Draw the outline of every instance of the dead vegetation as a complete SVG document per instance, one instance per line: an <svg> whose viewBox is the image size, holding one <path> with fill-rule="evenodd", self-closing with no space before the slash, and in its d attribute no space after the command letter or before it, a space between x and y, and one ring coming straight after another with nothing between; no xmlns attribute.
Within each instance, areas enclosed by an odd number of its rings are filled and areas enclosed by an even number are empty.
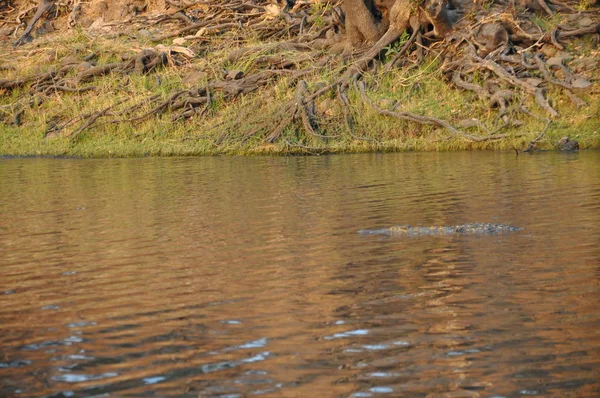
<svg viewBox="0 0 600 398"><path fill-rule="evenodd" d="M600 36L600 8L591 1L441 0L357 0L331 1L191 0L156 2L65 1L40 0L38 4L6 0L0 2L5 46L31 48L40 37L53 30L80 29L88 36L141 38L144 45L107 63L100 53L82 53L64 56L46 70L24 74L2 65L9 72L0 81L0 95L12 100L0 108L6 115L4 123L23 124L23 110L47 100L49 96L94 95L103 76L149 75L163 68L200 72L203 76L189 87L137 99L118 96L101 109L92 112L53 118L46 127L45 137L75 137L99 124L135 124L149 119L168 116L173 122L215 118L220 108L252 93L262 92L262 103L278 103L272 116L246 114L237 120L221 121L214 127L244 132L234 139L244 142L259 137L265 144L280 141L308 149L322 150L343 131L351 140L376 140L357 131L354 121L359 105L387 118L423 126L432 126L469 142L495 141L510 137L526 118L540 120L543 130L530 133L538 143L551 123L562 117L547 94L553 90L584 110L588 105L584 98L593 88L600 68L597 46ZM434 62L448 85L486 102L491 112L486 120L470 118L446 120L434 115L409 111L409 104L369 94L372 87L395 71L417 71L425 62ZM192 68L196 61L217 52L228 53L219 70L214 67L207 73ZM587 37L588 49L573 45L573 40ZM341 122L342 128L328 129L328 118ZM285 88L294 94L277 98L277 91ZM231 137L221 135L216 145ZM285 134L294 135L293 143Z"/></svg>

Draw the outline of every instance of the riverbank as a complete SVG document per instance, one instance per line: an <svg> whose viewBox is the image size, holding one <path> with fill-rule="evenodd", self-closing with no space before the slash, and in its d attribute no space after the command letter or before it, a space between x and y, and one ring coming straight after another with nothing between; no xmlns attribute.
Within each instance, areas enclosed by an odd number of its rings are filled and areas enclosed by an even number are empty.
<svg viewBox="0 0 600 398"><path fill-rule="evenodd" d="M527 67L503 61L512 75L480 67L458 77L450 68L446 50L453 44L450 40L430 43L426 55L418 55L418 45L410 52L405 49L410 42L408 35L384 49L378 59L360 72L360 78L349 79L347 71L362 60L365 52L340 55L316 44L334 9L330 2L308 2L300 8L287 10L257 6L244 25L214 28L208 25L201 27L203 17L184 24L174 17L181 9L152 15L152 8L122 20L83 22L71 28L59 28L68 15L45 22L32 41L13 48L19 27L2 37L0 44L0 155L34 155L99 157L173 156L186 155L310 154L385 151L440 151L482 149L526 149L533 140L537 149L553 149L560 138L566 136L578 141L582 149L600 149L600 56L597 33L573 36L558 43L544 43L540 38L566 26L584 29L600 25L598 7L583 8L575 14L555 10L553 16L532 13L528 18L542 33ZM221 15L223 2L196 8L197 14ZM312 42L297 39L303 35L315 38ZM546 66L532 67L539 58ZM161 22L160 15L172 16ZM481 23L475 15L472 23ZM348 80L340 84L340 75Z"/></svg>

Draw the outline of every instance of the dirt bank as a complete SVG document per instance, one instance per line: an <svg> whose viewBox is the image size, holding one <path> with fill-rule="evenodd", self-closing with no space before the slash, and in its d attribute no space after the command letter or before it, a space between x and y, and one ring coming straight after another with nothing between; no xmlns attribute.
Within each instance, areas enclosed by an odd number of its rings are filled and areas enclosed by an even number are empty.
<svg viewBox="0 0 600 398"><path fill-rule="evenodd" d="M295 1L224 0L206 1L106 1L29 2L0 0L0 153L14 155L51 154L93 156L122 156L236 153L311 153L404 150L442 150L484 148L527 150L555 148L560 137L568 136L583 148L600 148L600 115L598 81L600 77L600 7L592 1L419 1L397 0Z"/></svg>

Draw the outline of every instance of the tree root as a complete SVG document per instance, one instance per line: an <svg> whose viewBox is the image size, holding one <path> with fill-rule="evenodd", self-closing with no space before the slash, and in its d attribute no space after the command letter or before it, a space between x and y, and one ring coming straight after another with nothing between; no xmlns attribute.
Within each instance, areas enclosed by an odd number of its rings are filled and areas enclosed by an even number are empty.
<svg viewBox="0 0 600 398"><path fill-rule="evenodd" d="M82 95L99 89L97 82L107 75L150 74L164 67L178 67L211 51L225 48L233 42L240 42L240 48L230 52L227 64L213 66L209 81L192 88L178 88L160 96L152 95L117 111L123 100L100 110L71 118L60 126L49 126L47 137L63 134L73 139L102 121L108 123L138 123L167 115L173 121L213 117L213 109L275 84L295 87L293 98L280 106L275 127L259 122L243 120L254 128L241 137L242 143L260 133L267 144L277 142L309 151L323 150L331 139L340 137L326 132L327 118L318 114L316 105L323 97L338 103L340 127L349 138L379 143L378 139L358 134L348 93L357 93L358 101L383 116L420 125L434 126L452 136L469 142L483 142L516 136L497 132L502 128L518 125L520 116L537 117L523 106L525 98L548 115L546 126L530 146L542 139L551 121L561 116L546 95L549 87L562 92L578 107L586 106L580 92L592 85L593 78L573 73L563 55L550 59L554 51L567 52L569 41L575 37L600 34L600 23L596 20L587 27L568 22L544 30L536 24L533 12L518 8L507 8L502 1L487 2L487 8L464 3L452 25L453 30L439 30L431 16L427 20L428 0L422 0L417 7L404 12L401 23L392 20L374 44L350 51L347 45L343 57L327 54L326 50L347 43L340 9L329 5L319 8L311 2L296 2L295 7L282 7L266 0L204 0L199 2L166 0L175 10L158 16L131 16L127 23L139 27L160 25L172 27L147 36L150 41L161 42L175 38L178 47L157 46L153 49L144 49L127 59L97 66L92 59L57 66L48 71L24 77L0 80L0 95L22 90L17 110L33 98L69 95ZM416 67L433 58L439 60L441 71L451 86L468 92L486 103L496 126L488 128L478 120L448 120L380 106L369 97L366 76L371 70L385 76L405 66ZM30 41L33 28L54 5L48 0L40 0L37 7L26 10L25 16L35 12L15 46ZM563 9L565 13L577 13L567 3L556 0L533 0L528 2L541 13L551 16ZM87 3L77 0L69 2L68 25L74 27ZM393 5L379 9L379 19L384 20L398 1L380 2ZM396 44L408 25L411 35L402 45ZM319 72L327 67L329 84L321 84ZM459 127L476 128L485 135L468 134ZM597 8L585 12L593 18L600 17ZM250 46L257 38L268 43ZM296 134L295 139L286 136L288 129ZM228 68L232 69L221 74L214 71Z"/></svg>
<svg viewBox="0 0 600 398"><path fill-rule="evenodd" d="M545 125L541 132L531 141L529 143L526 149L520 151L515 148L513 148L518 156L521 153L528 153L532 152L536 150L536 144L543 139L548 129L551 124L551 120L547 118L542 118L533 114L526 108L522 106L522 111L534 117L545 121Z"/></svg>
<svg viewBox="0 0 600 398"><path fill-rule="evenodd" d="M444 129L454 136L473 142L479 142L503 139L508 137L510 135L504 134L495 134L481 137L468 134L463 132L456 128L446 121L435 117L419 115L406 111L399 112L382 109L371 101L366 94L365 86L363 82L357 82L356 85L363 101L375 110L382 115L392 117L399 120L403 120L420 124L421 125L433 125Z"/></svg>
<svg viewBox="0 0 600 398"><path fill-rule="evenodd" d="M35 14L29 22L23 34L14 44L15 47L25 44L27 42L32 40L30 35L36 23L41 19L44 14L52 8L53 4L50 0L40 0Z"/></svg>

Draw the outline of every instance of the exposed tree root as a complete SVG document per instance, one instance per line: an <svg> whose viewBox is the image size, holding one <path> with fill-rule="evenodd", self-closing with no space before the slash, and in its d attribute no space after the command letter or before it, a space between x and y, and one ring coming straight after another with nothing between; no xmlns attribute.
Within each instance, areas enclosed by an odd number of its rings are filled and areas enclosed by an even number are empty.
<svg viewBox="0 0 600 398"><path fill-rule="evenodd" d="M474 136L461 131L446 121L435 117L419 115L406 111L400 112L383 109L372 102L368 97L366 93L365 84L362 82L357 82L358 89L364 102L369 105L379 113L383 115L392 117L396 119L417 123L423 125L433 125L444 129L454 136L473 142L479 142L502 139L507 137L509 135L503 134L492 134L488 136Z"/></svg>
<svg viewBox="0 0 600 398"><path fill-rule="evenodd" d="M573 1L535 0L507 6L503 1L487 1L484 8L479 0L450 3L445 0L421 0L413 7L408 0L381 0L366 8L363 0L333 1L320 6L300 1L293 7L265 0L209 0L182 2L168 0L169 9L160 15L132 13L125 22L136 27L161 26L161 31L150 34L149 41L156 43L174 39L173 45L140 50L130 57L117 62L94 64L93 58L63 64L45 72L23 77L0 80L0 94L6 95L17 89L27 89L29 96L78 95L97 90L96 81L107 75L150 74L164 67L178 67L202 54L239 42L240 46L229 53L228 62L245 66L211 75L208 81L191 88L175 90L162 97L153 95L117 111L122 101L95 112L77 116L60 125L50 125L48 137L61 135L73 138L94 126L101 119L108 123L136 123L166 114L174 121L211 116L214 108L275 84L295 87L294 97L280 104L275 126L253 122L256 127L244 135L243 141L258 135L267 143L282 142L312 151L323 150L334 136L321 127L327 115L319 114L317 103L324 99L337 101L344 132L353 139L378 142L375 138L362 136L355 124L349 93L356 93L358 100L383 116L420 125L434 126L451 136L471 142L484 142L516 136L498 131L521 124L520 117L535 117L522 103L528 99L547 115L545 128L524 151L529 151L543 137L551 121L560 118L556 105L548 98L548 88L560 91L578 107L587 105L577 94L593 85L591 79L569 68L568 42L575 37L600 34L600 11L596 7L585 12L591 22L586 26L579 26L576 18L565 18L548 29L538 25L539 15L553 17L558 11L569 17L577 12ZM405 67L412 68L436 58L448 84L486 102L499 124L491 128L476 119L450 120L380 106L369 97L366 75L372 71L384 76ZM38 7L27 10L24 15L35 12L15 45L21 45L30 40L34 26L55 4L48 0L40 0ZM76 26L86 11L84 2L71 0L65 12L69 27ZM326 85L319 81L318 72L327 66L332 72ZM371 13L366 25L361 26L355 10ZM301 131L305 135L292 142L285 131ZM482 135L468 133L458 128L476 127ZM328 52L344 51L342 55L332 55ZM110 26L124 26L122 20Z"/></svg>
<svg viewBox="0 0 600 398"><path fill-rule="evenodd" d="M32 40L30 35L35 25L42 17L45 13L49 11L53 4L50 0L40 0L35 14L27 25L22 35L14 44L14 46L19 46L27 42Z"/></svg>
<svg viewBox="0 0 600 398"><path fill-rule="evenodd" d="M81 86L82 83L86 83L109 73L118 73L125 74L137 72L143 74L150 73L170 62L177 64L181 60L169 52L146 49L125 61L93 66L88 62L70 62L49 71L18 79L0 79L0 88L8 92L29 85L31 94L37 93L44 94L59 91L75 93L96 89L92 86Z"/></svg>

